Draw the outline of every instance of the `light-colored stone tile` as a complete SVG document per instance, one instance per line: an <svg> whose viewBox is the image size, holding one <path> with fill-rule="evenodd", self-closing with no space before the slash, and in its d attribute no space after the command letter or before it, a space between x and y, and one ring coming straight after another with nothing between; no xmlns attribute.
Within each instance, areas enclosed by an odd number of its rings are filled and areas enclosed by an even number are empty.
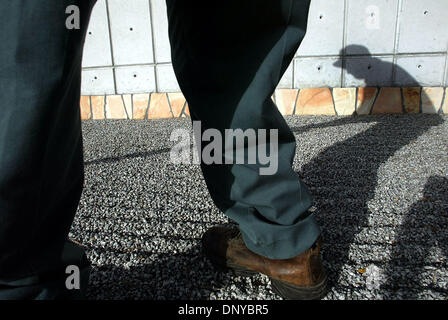
<svg viewBox="0 0 448 320"><path fill-rule="evenodd" d="M402 105L401 92L401 88L389 87L381 88L378 96L372 111L372 114L395 114L402 113Z"/></svg>
<svg viewBox="0 0 448 320"><path fill-rule="evenodd" d="M126 111L125 110L123 100L121 95L112 95L110 96L106 96L106 118L109 119L127 119Z"/></svg>
<svg viewBox="0 0 448 320"><path fill-rule="evenodd" d="M174 117L180 117L184 106L185 106L186 100L182 93L180 92L176 92L174 93L168 93L168 96L171 107Z"/></svg>
<svg viewBox="0 0 448 320"><path fill-rule="evenodd" d="M104 119L105 117L104 111L105 101L105 96L91 96L90 99L91 99L92 117L94 119Z"/></svg>
<svg viewBox="0 0 448 320"><path fill-rule="evenodd" d="M132 95L128 94L124 95L122 95L126 112L127 114L128 119L132 119L133 114L132 109Z"/></svg>
<svg viewBox="0 0 448 320"><path fill-rule="evenodd" d="M171 118L173 117L168 100L167 95L166 93L152 93L151 96L150 101L150 105L148 111L148 119L158 119Z"/></svg>
<svg viewBox="0 0 448 320"><path fill-rule="evenodd" d="M419 87L407 87L402 89L403 91L404 104L406 113L419 113L420 111L421 92L421 88Z"/></svg>
<svg viewBox="0 0 448 320"><path fill-rule="evenodd" d="M302 89L300 90L296 106L296 110L295 114L300 115L335 115L334 105L331 92L329 88L316 88L314 89Z"/></svg>
<svg viewBox="0 0 448 320"><path fill-rule="evenodd" d="M278 108L282 115L292 115L294 110L295 104L297 99L298 91L297 89L278 89L275 93L275 101Z"/></svg>
<svg viewBox="0 0 448 320"><path fill-rule="evenodd" d="M80 110L81 118L82 120L86 120L91 118L90 97L90 96L81 96L80 103Z"/></svg>
<svg viewBox="0 0 448 320"><path fill-rule="evenodd" d="M182 117L186 117L186 116L190 117L190 114L188 102L187 102L185 106L184 112L182 113Z"/></svg>
<svg viewBox="0 0 448 320"><path fill-rule="evenodd" d="M149 102L150 95L148 94L135 94L132 96L133 102L133 119L141 120L145 119L146 114Z"/></svg>
<svg viewBox="0 0 448 320"><path fill-rule="evenodd" d="M333 97L336 111L338 115L352 115L355 113L356 105L356 88L333 88Z"/></svg>
<svg viewBox="0 0 448 320"><path fill-rule="evenodd" d="M440 87L436 88L423 88L422 91L422 98L421 96L422 104L422 113L426 113L430 114L437 113L440 109L442 102L444 94L444 88Z"/></svg>
<svg viewBox="0 0 448 320"><path fill-rule="evenodd" d="M448 114L448 88L445 88L445 95L444 102L442 107L442 111L444 114Z"/></svg>
<svg viewBox="0 0 448 320"><path fill-rule="evenodd" d="M360 115L366 115L370 114L372 107L378 92L378 89L374 87L361 87L363 88L358 88L357 105L357 114Z"/></svg>

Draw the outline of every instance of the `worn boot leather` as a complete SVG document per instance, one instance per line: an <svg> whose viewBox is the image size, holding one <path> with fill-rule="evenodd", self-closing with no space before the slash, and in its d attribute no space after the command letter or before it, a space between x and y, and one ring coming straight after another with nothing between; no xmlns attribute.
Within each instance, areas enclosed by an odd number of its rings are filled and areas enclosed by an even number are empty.
<svg viewBox="0 0 448 320"><path fill-rule="evenodd" d="M265 274L270 278L274 291L286 299L308 300L309 299L320 299L325 295L327 280L326 274L320 258L320 249L322 241L321 237L306 251L290 259L270 259L257 254L249 250L244 243L241 234L237 228L229 227L213 227L206 232L202 238L202 242L204 253L217 268L224 270L230 270L237 275L246 276L250 276L259 273Z"/></svg>

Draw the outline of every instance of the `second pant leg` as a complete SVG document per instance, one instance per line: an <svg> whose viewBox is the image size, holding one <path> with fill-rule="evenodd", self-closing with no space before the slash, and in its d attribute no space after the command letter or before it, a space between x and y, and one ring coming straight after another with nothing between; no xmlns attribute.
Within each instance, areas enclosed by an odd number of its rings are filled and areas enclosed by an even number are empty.
<svg viewBox="0 0 448 320"><path fill-rule="evenodd" d="M94 0L2 0L0 4L0 59L2 63L0 70L0 299L51 298L59 297L64 286L66 264L77 264L81 269L88 267L83 251L65 243L77 208L83 185L83 154L79 106L82 50L84 38ZM65 22L69 16L65 11L71 4L79 7L80 29L68 29Z"/></svg>
<svg viewBox="0 0 448 320"><path fill-rule="evenodd" d="M295 153L295 137L271 99L273 93L286 68L292 59L305 34L310 0L253 0L216 2L168 0L169 29L174 70L181 88L188 101L192 120L200 120L203 131L213 128L224 134L225 129L278 129L278 171L272 175L260 175L258 169L262 164L249 165L237 164L228 165L200 164L213 201L225 214L238 223L246 244L253 251L269 258L280 259L290 258L309 248L321 233L313 215L306 210L312 205L311 195L291 167Z"/></svg>

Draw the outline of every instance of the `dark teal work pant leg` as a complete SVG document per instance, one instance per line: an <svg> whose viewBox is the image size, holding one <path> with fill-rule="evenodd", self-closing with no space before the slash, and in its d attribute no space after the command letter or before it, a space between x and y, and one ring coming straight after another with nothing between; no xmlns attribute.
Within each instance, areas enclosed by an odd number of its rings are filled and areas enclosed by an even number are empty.
<svg viewBox="0 0 448 320"><path fill-rule="evenodd" d="M192 120L201 122L201 132L211 128L219 130L224 137L225 129L278 129L278 171L272 175L260 175L258 168L261 164L200 164L211 196L218 208L233 220L238 223L246 245L255 252L267 257L277 259L290 258L308 249L321 233L313 215L308 210L312 203L311 195L292 168L296 144L294 135L273 102L271 96L299 46L305 34L310 0L234 0L220 1L198 0L167 0L170 39L172 51L173 66L180 86L188 101ZM202 148L206 147L207 143L202 143Z"/></svg>
<svg viewBox="0 0 448 320"><path fill-rule="evenodd" d="M79 296L79 292L66 290L65 281L67 276L65 272L68 265L76 265L84 277L88 268L88 262L82 249L66 241L79 201L83 184L83 166L82 143L79 107L82 47L89 17L94 1L84 0L1 0L0 5L0 228L0 299L52 299ZM78 5L81 29L66 29L66 20L69 16L65 9L71 5Z"/></svg>

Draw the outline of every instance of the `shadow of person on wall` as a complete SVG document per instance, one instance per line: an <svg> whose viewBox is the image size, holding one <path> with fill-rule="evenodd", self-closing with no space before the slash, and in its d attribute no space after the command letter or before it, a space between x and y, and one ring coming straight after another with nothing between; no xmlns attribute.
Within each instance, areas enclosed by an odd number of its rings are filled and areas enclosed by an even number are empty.
<svg viewBox="0 0 448 320"><path fill-rule="evenodd" d="M426 183L423 192L423 197L412 205L403 218L400 228L395 237L395 244L392 250L391 259L385 270L388 281L383 284L385 290L389 290L401 298L408 299L417 299L419 293L425 290L436 291L448 295L448 289L439 284L438 273L442 267L441 256L448 257L448 234L446 230L448 226L448 178L441 176L431 176Z"/></svg>
<svg viewBox="0 0 448 320"><path fill-rule="evenodd" d="M400 66L387 61L378 57L373 57L367 47L359 45L350 45L344 48L346 49L340 51L340 58L347 54L350 54L349 59L340 59L333 65L342 68L346 70L346 81L349 85L354 84L363 87L378 86L385 87L392 86L407 87L416 86L418 87L422 85L419 81L412 76L410 73ZM417 64L416 68L422 72L425 72L424 68L421 64ZM358 85L360 81L363 81L365 85ZM439 111L434 109L432 113L436 113Z"/></svg>
<svg viewBox="0 0 448 320"><path fill-rule="evenodd" d="M301 134L310 130L336 127L351 126L355 129L357 124L368 123L369 127L345 140L333 144L319 153L310 161L302 166L298 174L311 191L316 209L316 216L322 227L324 240L323 255L325 264L328 270L330 286L338 286L338 279L344 275L343 268L358 268L350 257L351 245L362 246L362 240L357 239L358 234L365 228L369 226L369 218L372 213L370 203L374 199L378 183L378 171L397 151L413 142L430 129L443 123L441 116L437 114L399 116L395 115L357 116L352 117L341 117L328 122L308 125L292 128L300 144ZM339 60L336 65L345 66L347 75L351 75L357 79L364 79L366 87L376 87L378 78L382 77L381 73L392 68L392 64L367 55L368 49L363 47L364 54L362 63L343 63ZM416 83L412 76L397 66L397 73L401 79L407 79L407 83ZM434 184L442 181L433 179ZM420 102L428 98L422 96ZM378 207L372 210L381 211ZM435 111L439 106L433 106ZM367 114L373 114L371 109ZM399 254L394 251L395 256Z"/></svg>

